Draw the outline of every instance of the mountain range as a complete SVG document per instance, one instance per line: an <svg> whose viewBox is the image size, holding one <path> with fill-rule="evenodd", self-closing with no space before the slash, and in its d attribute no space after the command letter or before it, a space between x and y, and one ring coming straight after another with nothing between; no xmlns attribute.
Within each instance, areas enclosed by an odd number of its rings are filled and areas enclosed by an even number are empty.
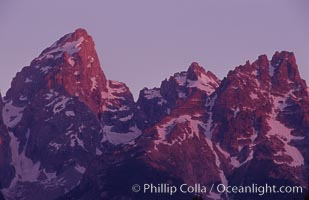
<svg viewBox="0 0 309 200"><path fill-rule="evenodd" d="M17 73L4 97L0 99L0 173L1 199L14 200L30 200L107 199L111 200L126 199L193 199L196 194L152 194L134 193L131 188L134 184L142 185L146 183L180 185L184 183L192 185L198 183L211 188L212 184L236 185L267 184L272 185L301 186L304 191L298 194L265 194L263 199L303 199L308 192L309 166L309 90L305 81L301 79L294 54L286 51L276 52L270 60L266 55L260 55L254 63L247 62L228 72L223 81L194 61L186 71L178 72L161 82L160 87L142 89L136 102L125 83L107 79L101 67L92 37L83 29L77 29L75 32L65 35L45 50L27 66ZM261 199L258 194L231 194L212 192L202 193L202 199Z"/></svg>

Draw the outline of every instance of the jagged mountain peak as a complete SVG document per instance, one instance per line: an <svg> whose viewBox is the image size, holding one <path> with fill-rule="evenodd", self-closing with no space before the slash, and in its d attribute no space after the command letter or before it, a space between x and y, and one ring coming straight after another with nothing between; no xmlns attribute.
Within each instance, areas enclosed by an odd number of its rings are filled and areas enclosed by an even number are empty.
<svg viewBox="0 0 309 200"><path fill-rule="evenodd" d="M281 51L283 52L276 52L271 61L264 55L259 56L258 59L251 64L247 60L246 64L237 67L229 72L227 76L222 82L219 88L216 92L220 97L217 103L224 105L232 111L231 113L238 113L234 111L238 108L248 110L254 110L252 106L253 104L263 110L264 113L271 113L271 107L275 104L280 107L285 107L288 103L299 101L296 99L306 99L308 95L306 91L307 89L306 83L300 78L294 54L291 52ZM242 101L240 104L240 98L241 97Z"/></svg>
<svg viewBox="0 0 309 200"><path fill-rule="evenodd" d="M139 99L143 98L147 99L160 98L164 98L168 101L170 100L175 101L179 98L184 100L192 91L192 89L197 89L209 95L219 86L220 80L211 72L206 70L196 62L193 62L189 67L187 71L178 72L163 81L162 82L160 88L155 88L151 89L145 88L140 92ZM161 103L162 105L162 100Z"/></svg>
<svg viewBox="0 0 309 200"><path fill-rule="evenodd" d="M148 128L156 123L166 115L170 115L174 108L181 106L183 104L187 104L183 107L189 106L193 106L190 104L202 96L205 97L210 95L219 87L220 81L214 74L208 71L208 72L196 62L193 62L189 67L187 71L178 72L163 81L162 82L160 87L151 89L145 88L140 92L139 97L137 103L138 126L142 129ZM204 105L203 101L201 104Z"/></svg>
<svg viewBox="0 0 309 200"><path fill-rule="evenodd" d="M42 187L41 183L51 181L60 182L61 177L73 177L65 187L70 188L76 184L84 172L87 160L91 160L95 156L100 154L103 149L103 131L98 118L99 113L102 109L105 100L103 96L107 91L107 81L101 68L92 38L81 28L72 33L67 34L41 53L39 57L33 60L30 65L23 68L13 80L11 86L6 95L2 113L4 125L8 128L8 136L11 140L7 144L12 152L10 156L14 171L5 184L9 191L15 191L15 187L26 182L32 186L36 184ZM37 198L37 194L29 194L26 198L32 199ZM57 193L51 192L49 199ZM0 165L1 171L8 173L8 169L2 170ZM19 190L20 194L24 190ZM13 196L18 194L14 192Z"/></svg>
<svg viewBox="0 0 309 200"><path fill-rule="evenodd" d="M293 65L294 68L296 64L296 59L294 53L292 52L284 51L278 52L277 50L273 56L272 55L271 64L274 66L280 66L280 65L285 59L289 64Z"/></svg>
<svg viewBox="0 0 309 200"><path fill-rule="evenodd" d="M269 64L269 60L266 54L263 54L257 57L259 58L257 60L261 66L267 66Z"/></svg>
<svg viewBox="0 0 309 200"><path fill-rule="evenodd" d="M204 68L200 66L197 62L193 62L189 67L187 71L187 78L191 80L198 80L202 75L206 73Z"/></svg>
<svg viewBox="0 0 309 200"><path fill-rule="evenodd" d="M306 92L307 87L305 83L298 75L299 75L294 54L290 52L282 51L284 52L276 52L271 61L269 61L266 55L259 56L258 59L251 64L248 62L244 65L239 66L229 72L227 78L223 80L219 88L216 92L217 98L214 105L214 112L218 113L214 117L214 121L220 124L221 128L214 131L215 140L223 140L221 142L223 149L228 148L228 152L236 152L245 146L242 142L235 142L235 138L247 138L253 142L245 148L254 149L252 145L256 143L270 139L270 141L277 140L283 143L282 148L277 147L274 151L281 155L283 151L296 157L284 162L277 162L280 158L276 156L271 158L278 164L286 163L290 166L295 165L301 165L303 158L297 149L291 153L294 146L290 141L300 139L299 143L303 142L301 137L297 138L294 134L296 132L304 137L302 128L297 130L296 124L307 124L306 109L303 105L308 103L308 95ZM247 159L252 159L252 153L247 155ZM242 117L242 123L239 123L238 117ZM286 139L281 141L282 137ZM299 113L302 113L300 118Z"/></svg>
<svg viewBox="0 0 309 200"><path fill-rule="evenodd" d="M266 55L260 55L252 64L248 61L243 65L241 65L230 71L229 72L226 78L223 82L227 82L227 84L231 86L230 82L237 85L233 85L233 87L238 87L239 83L245 85L249 82L254 82L253 85L255 87L260 87L260 85L264 86L264 89L269 89L269 87L280 90L281 92L285 91L286 92L293 87L297 87L297 85L301 85L301 87L306 87L304 82L301 78L299 74L298 68L295 57L293 52L281 51L283 52L277 52L273 55L270 61Z"/></svg>
<svg viewBox="0 0 309 200"><path fill-rule="evenodd" d="M167 80L163 81L161 85L161 88L165 86L167 82L171 84L169 85L174 85L176 84L178 89L177 90L186 88L189 89L195 88L201 91L206 92L207 95L209 95L219 86L220 82L220 80L211 72L206 70L196 62L193 62L189 67L187 71L184 71L176 73ZM183 96L185 95L180 95Z"/></svg>
<svg viewBox="0 0 309 200"><path fill-rule="evenodd" d="M220 81L212 72L208 71L207 71L196 62L193 62L188 69L186 73L186 87L191 88L196 88L207 93L207 95L209 95L219 86L220 82Z"/></svg>
<svg viewBox="0 0 309 200"><path fill-rule="evenodd" d="M252 75L252 77L257 77L257 75L260 75L260 71L267 71L268 73L269 67L269 61L267 55L264 54L259 56L258 57L252 64L248 59L245 63L245 64L235 67L235 69L229 71L227 75L227 79L230 79L236 76L237 77L239 77L243 75L247 76L248 75Z"/></svg>
<svg viewBox="0 0 309 200"><path fill-rule="evenodd" d="M67 34L58 40L49 47L42 51L40 55L32 61L30 66L40 69L45 75L52 71L62 71L65 69L72 68L71 72L77 76L78 74L87 71L89 75L92 72L102 77L102 79L106 79L105 74L102 72L99 60L95 48L95 44L91 36L83 29L76 29L75 32Z"/></svg>
<svg viewBox="0 0 309 200"><path fill-rule="evenodd" d="M247 181L264 179L268 181L270 176L279 181L289 179L289 183L305 185L302 175L308 167L308 149L306 145L308 138L308 88L299 75L294 54L290 52L276 52L270 61L265 54L252 63L248 61L232 70L222 82L212 73L206 70L196 62L192 63L186 71L178 72L163 81L160 87L141 90L139 98L135 103L128 87L123 83L106 79L99 62L92 37L83 29L78 29L74 32L66 35L46 49L14 78L12 85L3 103L0 93L0 109L3 113L0 117L0 179L5 196L15 199L23 195L27 199L54 199L66 194L73 195L71 199L81 199L79 189L87 191L83 186L91 185L93 189L92 194L108 199L118 199L109 190L110 185L115 185L117 175L137 172L138 179L154 175L158 177L174 177L187 183L200 183L207 186L218 183L239 185ZM120 176L116 184L124 188L123 183L127 183L128 176ZM127 198L126 194L120 192L121 198ZM86 193L85 199L92 199ZM264 171L263 166L271 166ZM152 171L146 174L145 168Z"/></svg>
<svg viewBox="0 0 309 200"><path fill-rule="evenodd" d="M41 90L61 90L67 92L70 96L74 96L91 108L91 110L97 113L100 111L104 100L102 94L107 93L107 80L105 75L101 68L98 56L97 55L94 42L91 36L83 29L78 29L71 33L67 34L58 40L52 45L44 50L40 55L31 62L30 66L23 68L21 72L19 72L13 80L11 89L7 92L7 97L14 96L19 96L13 102L22 106L27 105L27 101L20 102L19 94L21 94L30 101L35 94Z"/></svg>
<svg viewBox="0 0 309 200"><path fill-rule="evenodd" d="M286 83L295 82L295 83L304 85L299 73L298 67L296 63L296 59L293 52L283 51L279 52L276 52L273 56L271 60L270 75L278 85Z"/></svg>
<svg viewBox="0 0 309 200"><path fill-rule="evenodd" d="M77 29L73 32L65 35L55 42L48 48L44 50L41 54L42 55L46 53L50 49L52 49L58 47L69 47L69 44L67 43L77 42L75 46L70 46L79 48L78 47L83 44L88 43L88 45L94 46L94 43L91 36L89 35L85 29L80 28L78 29ZM69 48L65 49L66 50Z"/></svg>
<svg viewBox="0 0 309 200"><path fill-rule="evenodd" d="M207 79L210 82L220 82L220 81L212 72L208 71L207 71L201 66L196 62L193 62L189 67L187 71L187 79L195 81L203 79Z"/></svg>
<svg viewBox="0 0 309 200"><path fill-rule="evenodd" d="M93 40L91 36L89 35L88 34L86 30L82 29L78 29L73 32L65 35L55 42L49 47L42 51L42 52L38 57L34 59L31 65L32 65L39 61L52 58L56 59L62 56L64 53L70 56L71 56L81 51L95 51L95 45Z"/></svg>

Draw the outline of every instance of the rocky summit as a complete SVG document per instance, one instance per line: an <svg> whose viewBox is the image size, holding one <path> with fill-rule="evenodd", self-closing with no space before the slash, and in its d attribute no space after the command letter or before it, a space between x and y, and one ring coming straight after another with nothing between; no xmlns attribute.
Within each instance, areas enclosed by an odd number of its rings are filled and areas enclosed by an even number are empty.
<svg viewBox="0 0 309 200"><path fill-rule="evenodd" d="M156 194L134 193L131 188L135 184L142 185L146 183L180 185L184 183L192 185L197 183L209 188L220 184L242 186L255 184L283 186L301 186L304 192L296 194L266 194L262 197L271 199L278 198L282 199L303 198L308 192L309 162L309 89L299 73L294 54L286 51L276 52L270 60L266 55L260 55L254 63L247 62L228 72L227 76L221 80L194 61L186 71L178 72L161 82L160 87L142 89L136 102L125 83L107 79L101 67L92 37L83 29L78 29L74 32L66 35L47 48L27 66L17 73L4 97L0 96L0 108L2 112L0 116L0 199L12 200L97 199L193 199L196 193ZM259 194L237 194L209 191L201 194L202 199L260 199Z"/></svg>

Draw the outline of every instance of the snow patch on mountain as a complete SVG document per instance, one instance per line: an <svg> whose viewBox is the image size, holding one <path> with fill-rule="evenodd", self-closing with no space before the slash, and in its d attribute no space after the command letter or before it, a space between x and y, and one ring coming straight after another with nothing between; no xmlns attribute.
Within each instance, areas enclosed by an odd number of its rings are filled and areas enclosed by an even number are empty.
<svg viewBox="0 0 309 200"><path fill-rule="evenodd" d="M253 92L249 92L251 93L249 95L252 100L259 99L257 94Z"/></svg>
<svg viewBox="0 0 309 200"><path fill-rule="evenodd" d="M53 107L52 109L54 114L57 114L64 110L71 99L72 98L67 97L63 95L57 96L60 94L56 92L51 92L53 93L46 94L45 98L48 100L54 98L51 102L46 105L46 107Z"/></svg>
<svg viewBox="0 0 309 200"><path fill-rule="evenodd" d="M148 89L144 90L144 97L148 99L158 98L162 98L162 94L161 96L160 91L159 89Z"/></svg>
<svg viewBox="0 0 309 200"><path fill-rule="evenodd" d="M203 73L202 73L198 76L198 80L187 80L187 87L192 87L197 88L201 90L206 92L209 95L214 92L214 90L220 85L215 80Z"/></svg>
<svg viewBox="0 0 309 200"><path fill-rule="evenodd" d="M35 163L25 155L25 150L26 150L29 138L30 130L29 129L27 133L26 134L27 141L24 148L20 154L18 150L19 148L19 143L18 138L16 138L12 132L9 132L11 139L10 145L12 154L12 164L15 168L15 177L13 181L12 182L10 187L15 185L17 181L28 182L32 182L37 181L38 177L40 173L40 164L39 162Z"/></svg>
<svg viewBox="0 0 309 200"><path fill-rule="evenodd" d="M175 73L174 75L174 79L175 78L179 86L184 86L186 85L187 77L187 72L183 72L179 73Z"/></svg>
<svg viewBox="0 0 309 200"><path fill-rule="evenodd" d="M25 81L25 83L29 83L33 81L32 80L28 78L26 78Z"/></svg>
<svg viewBox="0 0 309 200"><path fill-rule="evenodd" d="M28 100L27 96L21 95L19 98L20 101L24 101Z"/></svg>
<svg viewBox="0 0 309 200"><path fill-rule="evenodd" d="M69 117L74 117L75 116L75 112L73 111L65 111L65 115Z"/></svg>
<svg viewBox="0 0 309 200"><path fill-rule="evenodd" d="M80 146L83 150L87 151L84 145L84 144L83 140L79 137L79 134L74 131L70 131L66 132L66 135L69 136L70 140L70 145L71 147Z"/></svg>
<svg viewBox="0 0 309 200"><path fill-rule="evenodd" d="M48 144L51 148L52 147L53 150L58 151L62 146L62 144L59 144L55 142L51 142Z"/></svg>
<svg viewBox="0 0 309 200"><path fill-rule="evenodd" d="M176 142L180 144L185 140L191 138L195 136L199 138L200 127L201 128L205 127L204 126L200 121L196 120L193 119L192 116L188 115L181 115L176 118L172 118L165 122L161 124L156 125L156 129L158 134L158 139L154 140L155 150L159 150L157 148L159 144L169 145L170 146L176 143ZM185 123L188 128L184 129L185 133L184 135L183 133L183 137L180 136L170 142L167 141L167 136L172 128L176 125L179 124L183 124L181 123Z"/></svg>
<svg viewBox="0 0 309 200"><path fill-rule="evenodd" d="M235 110L235 107L233 110L232 108L233 114L233 118L236 118L238 113L240 112L240 110L238 106Z"/></svg>
<svg viewBox="0 0 309 200"><path fill-rule="evenodd" d="M272 77L273 77L275 70L274 65L273 67L270 63L269 68L269 76ZM276 64L277 67L279 64Z"/></svg>
<svg viewBox="0 0 309 200"><path fill-rule="evenodd" d="M286 94L282 96L274 96L272 97L274 106L275 106L275 108L281 111L282 111L288 106L287 101L290 95L288 92L287 94Z"/></svg>
<svg viewBox="0 0 309 200"><path fill-rule="evenodd" d="M278 121L274 115L271 115L269 119L268 118L268 122L270 129L268 136L269 137L273 135L277 137L284 145L283 150L276 153L275 156L280 156L287 155L291 157L292 161L287 163L288 162L281 162L274 160L278 164L286 164L293 167L304 165L304 159L302 155L298 149L290 144L291 140L304 139L302 138L296 137L291 135L291 133L292 129L288 128L283 124L279 121Z"/></svg>
<svg viewBox="0 0 309 200"><path fill-rule="evenodd" d="M94 91L98 86L97 80L96 77L94 77L90 78L90 79L92 83L91 87L91 91Z"/></svg>
<svg viewBox="0 0 309 200"><path fill-rule="evenodd" d="M13 104L13 100L10 100L9 102L4 105L2 112L3 119L4 123L7 127L12 128L16 126L21 120L23 116L23 112L25 108L23 107L14 106Z"/></svg>
<svg viewBox="0 0 309 200"><path fill-rule="evenodd" d="M46 74L53 68L50 66L42 66L36 65L38 66L33 66L38 69L40 69L38 70L44 74Z"/></svg>
<svg viewBox="0 0 309 200"><path fill-rule="evenodd" d="M221 178L221 183L225 185L228 185L228 182L223 170L221 168L221 163L216 151L215 151L212 141L207 138L205 138L206 143L207 143L210 148L212 152L215 157L215 163L219 172L220 180Z"/></svg>
<svg viewBox="0 0 309 200"><path fill-rule="evenodd" d="M72 66L76 65L75 64L75 62L74 57L69 57L68 59L68 63Z"/></svg>
<svg viewBox="0 0 309 200"><path fill-rule="evenodd" d="M125 122L132 119L134 115L135 114L131 114L125 117L119 118L119 121Z"/></svg>
<svg viewBox="0 0 309 200"><path fill-rule="evenodd" d="M103 99L112 100L117 99L121 100L125 100L126 99L122 96L127 90L127 89L123 83L116 81L109 81L111 80L107 81L107 91L100 92Z"/></svg>
<svg viewBox="0 0 309 200"><path fill-rule="evenodd" d="M206 123L205 124L205 130L204 134L210 141L212 137L212 131L214 127L213 121L212 117L213 117L212 109L215 103L217 96L217 94L214 95L214 96L207 98L206 102L205 107L208 108L207 115L208 113L209 117Z"/></svg>
<svg viewBox="0 0 309 200"><path fill-rule="evenodd" d="M298 140L305 139L302 137L297 137L292 135L291 133L293 129L287 127L283 124L277 119L277 113L278 111L282 111L287 106L286 101L288 97L292 95L290 90L290 92L283 96L273 96L273 104L272 112L271 112L267 121L268 125L270 128L267 137L275 136L276 137L284 144L283 149L276 153L274 156L282 156L287 155L293 160L290 162L282 162L274 160L275 163L280 164L286 164L292 167L296 167L299 166L304 165L304 159L302 155L298 149L289 143L293 140Z"/></svg>
<svg viewBox="0 0 309 200"><path fill-rule="evenodd" d="M77 165L76 163L75 168L79 173L84 174L86 170L86 168L82 166L81 167L78 163Z"/></svg>
<svg viewBox="0 0 309 200"><path fill-rule="evenodd" d="M120 133L113 131L113 126L107 126L107 125L103 127L103 131L105 135L105 136L102 141L102 142L106 141L106 140L115 145L124 144L128 144L142 134L141 130L139 129L135 126L130 128L129 131L130 132Z"/></svg>
<svg viewBox="0 0 309 200"><path fill-rule="evenodd" d="M70 42L66 42L66 43L60 46L56 46L60 44L55 44L51 46L48 50L48 51L42 53L36 60L41 60L45 58L54 54L57 54L57 56L61 55L65 52L69 54L69 56L71 56L81 50L80 46L84 40L84 37L80 37L78 40Z"/></svg>

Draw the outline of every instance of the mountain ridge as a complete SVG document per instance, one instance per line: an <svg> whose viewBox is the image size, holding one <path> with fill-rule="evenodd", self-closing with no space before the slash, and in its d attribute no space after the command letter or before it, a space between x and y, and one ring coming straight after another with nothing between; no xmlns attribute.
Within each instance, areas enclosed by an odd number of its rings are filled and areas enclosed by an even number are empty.
<svg viewBox="0 0 309 200"><path fill-rule="evenodd" d="M186 71L179 72L162 81L160 87L151 89L145 88L141 90L138 99L134 101L132 93L124 83L107 79L100 65L93 40L84 29L78 29L73 33L66 35L47 48L15 77L0 107L2 111L0 120L1 142L0 167L6 174L0 174L0 179L5 197L9 199L38 199L48 196L49 199L90 199L111 198L144 199L141 195L126 191L132 184L150 181L170 181L174 183L199 183L209 186L213 184L238 184L255 182L284 183L302 185L307 193L306 178L308 171L309 148L305 146L309 139L309 105L308 88L305 81L301 79L294 54L286 51L276 52L270 61L265 54L252 63L248 62L229 71L225 79L221 80L194 61ZM203 197L213 199L238 199L244 197L214 193L207 193ZM137 179L118 176L118 174L133 173ZM115 191L116 187L123 188L123 191ZM148 199L158 199L151 194ZM106 189L103 185L114 186ZM158 174L163 179L157 179ZM118 180L113 179L114 175Z"/></svg>

